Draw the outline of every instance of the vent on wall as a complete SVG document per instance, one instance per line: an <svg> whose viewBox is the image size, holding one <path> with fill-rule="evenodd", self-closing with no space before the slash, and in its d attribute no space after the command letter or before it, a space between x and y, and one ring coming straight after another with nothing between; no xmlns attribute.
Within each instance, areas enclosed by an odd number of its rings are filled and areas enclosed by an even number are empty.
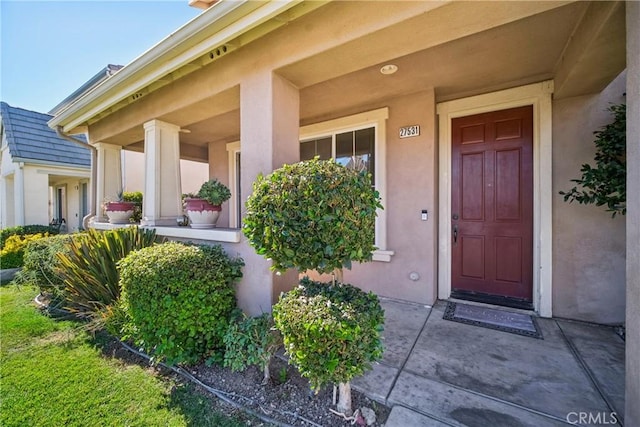
<svg viewBox="0 0 640 427"><path fill-rule="evenodd" d="M224 44L213 49L206 54L201 57L201 65L205 65L225 55L233 50L233 46L229 44Z"/></svg>
<svg viewBox="0 0 640 427"><path fill-rule="evenodd" d="M209 53L209 57L210 59L214 59L217 57L219 57L227 53L229 49L228 50L228 46L224 45L222 46L217 48Z"/></svg>
<svg viewBox="0 0 640 427"><path fill-rule="evenodd" d="M142 92L138 92L131 95L131 100L134 101L140 98L144 95Z"/></svg>

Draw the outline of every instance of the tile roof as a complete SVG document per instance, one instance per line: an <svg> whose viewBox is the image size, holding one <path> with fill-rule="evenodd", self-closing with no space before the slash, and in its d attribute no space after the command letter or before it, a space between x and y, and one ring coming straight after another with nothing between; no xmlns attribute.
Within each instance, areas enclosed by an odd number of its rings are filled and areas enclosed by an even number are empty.
<svg viewBox="0 0 640 427"><path fill-rule="evenodd" d="M56 132L46 124L52 117L50 115L13 107L4 102L0 102L0 116L12 159L27 162L31 161L90 168L90 151L57 136ZM78 139L86 141L85 136L74 136Z"/></svg>

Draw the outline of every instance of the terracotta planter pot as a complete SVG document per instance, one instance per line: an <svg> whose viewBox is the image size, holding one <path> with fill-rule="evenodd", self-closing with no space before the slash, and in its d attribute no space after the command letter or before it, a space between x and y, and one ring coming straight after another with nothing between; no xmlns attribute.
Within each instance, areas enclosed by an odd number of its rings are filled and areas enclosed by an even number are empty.
<svg viewBox="0 0 640 427"><path fill-rule="evenodd" d="M206 229L215 227L221 211L221 205L212 205L205 200L195 198L197 199L186 199L184 203L185 205L185 210L189 219L190 227L197 229Z"/></svg>
<svg viewBox="0 0 640 427"><path fill-rule="evenodd" d="M107 202L105 205L105 211L110 223L115 224L126 224L130 223L130 218L134 215L135 203L131 202L121 201L123 202Z"/></svg>

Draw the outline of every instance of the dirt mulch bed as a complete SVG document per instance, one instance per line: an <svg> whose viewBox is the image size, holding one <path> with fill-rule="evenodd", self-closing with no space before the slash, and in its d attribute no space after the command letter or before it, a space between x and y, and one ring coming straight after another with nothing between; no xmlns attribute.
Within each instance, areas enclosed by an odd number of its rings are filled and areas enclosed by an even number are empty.
<svg viewBox="0 0 640 427"><path fill-rule="evenodd" d="M283 357L275 357L270 366L272 381L268 384L262 385L263 374L258 368L251 367L242 372L233 372L229 369L218 366L197 365L183 368L184 372L221 393L228 399L255 413L275 421L273 424L255 418L247 420L247 426L287 425L292 426L301 426L344 427L364 424L345 420L329 410L336 409L332 402L333 389L329 386L316 394L310 391L308 381L300 376L296 368L288 364ZM150 367L149 361L127 350L116 339L111 339L101 347L105 355L117 358L125 362ZM377 417L374 426L383 426L391 409L352 389L352 405L354 409L365 407L372 409ZM240 409L219 399L204 387L198 386L197 390L209 399L213 408L228 415L237 415ZM176 375L182 383L187 381L184 377L166 368L154 367L164 374Z"/></svg>

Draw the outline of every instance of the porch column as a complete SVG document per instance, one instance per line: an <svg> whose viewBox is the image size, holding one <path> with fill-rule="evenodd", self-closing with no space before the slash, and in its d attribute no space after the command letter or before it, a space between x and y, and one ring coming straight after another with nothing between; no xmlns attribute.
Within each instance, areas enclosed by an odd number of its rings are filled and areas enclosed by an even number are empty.
<svg viewBox="0 0 640 427"><path fill-rule="evenodd" d="M640 56L640 3L633 1L625 2L626 9L627 89L626 93L627 101L626 141L627 149L627 181L626 256L626 392L625 400L626 404L624 426L640 426L640 420L640 352L640 248L638 244L640 240Z"/></svg>
<svg viewBox="0 0 640 427"><path fill-rule="evenodd" d="M289 82L269 70L258 72L241 82L240 98L241 144L241 175L242 195L252 194L252 185L259 173L267 174L287 163L299 162L299 90ZM263 312L269 312L280 291L292 288L297 283L297 272L291 271L280 276L274 274L270 269L271 263L256 253L243 237L243 256L246 265L243 271L243 279L237 291L239 305L248 315L257 315Z"/></svg>
<svg viewBox="0 0 640 427"><path fill-rule="evenodd" d="M158 120L153 120L144 123L145 137L144 145L145 165L145 173L142 224L150 226L177 226L176 218L182 215L179 134L180 127L175 125Z"/></svg>
<svg viewBox="0 0 640 427"><path fill-rule="evenodd" d="M14 225L16 226L25 225L25 199L24 176L24 163L21 162L16 164L16 167L14 173L14 212Z"/></svg>
<svg viewBox="0 0 640 427"><path fill-rule="evenodd" d="M98 142L94 144L97 150L96 171L97 175L96 184L96 215L95 222L109 222L106 216L102 206L105 201L116 201L119 193L123 190L122 183L121 156L122 147L116 145Z"/></svg>

